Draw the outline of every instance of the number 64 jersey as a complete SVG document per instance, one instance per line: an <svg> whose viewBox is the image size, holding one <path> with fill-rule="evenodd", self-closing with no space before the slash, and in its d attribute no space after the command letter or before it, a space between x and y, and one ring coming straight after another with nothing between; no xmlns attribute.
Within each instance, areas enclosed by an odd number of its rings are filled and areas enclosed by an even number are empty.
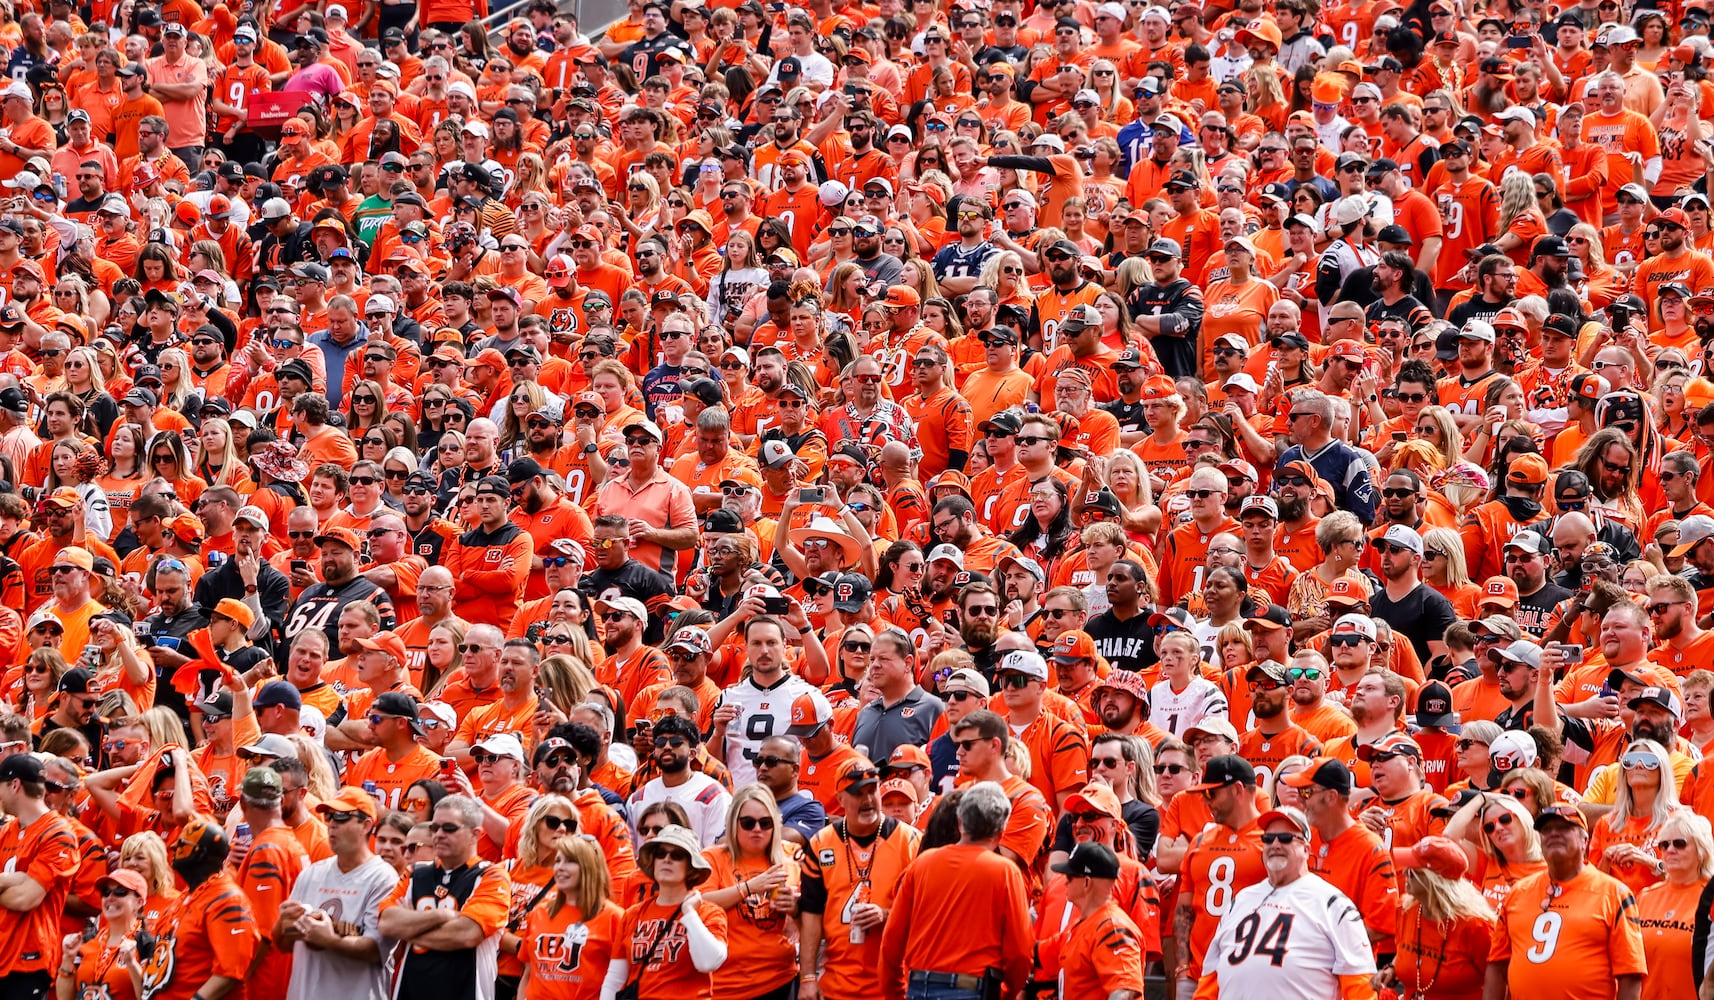
<svg viewBox="0 0 1714 1000"><path fill-rule="evenodd" d="M1240 890L1217 927L1202 965L1203 982L1197 997L1209 996L1209 977L1214 977L1220 998L1270 997L1276 1000L1334 1000L1342 995L1340 976L1362 976L1365 982L1377 971L1373 954L1358 908L1341 891L1316 875L1307 874L1279 888L1264 881Z"/></svg>

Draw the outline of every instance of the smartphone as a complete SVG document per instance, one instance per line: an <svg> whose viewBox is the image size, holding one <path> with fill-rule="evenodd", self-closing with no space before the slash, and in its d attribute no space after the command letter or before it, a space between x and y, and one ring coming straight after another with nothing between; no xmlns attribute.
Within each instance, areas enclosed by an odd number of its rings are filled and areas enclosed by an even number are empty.
<svg viewBox="0 0 1714 1000"><path fill-rule="evenodd" d="M1392 441L1402 443L1408 439L1408 434L1404 431L1394 431L1391 435Z"/></svg>
<svg viewBox="0 0 1714 1000"><path fill-rule="evenodd" d="M293 572L304 571L308 571L308 561L301 559L294 559L289 562L290 568Z"/></svg>
<svg viewBox="0 0 1714 1000"><path fill-rule="evenodd" d="M942 616L943 621L948 627L956 630L959 626L958 613L955 608L950 608L943 611Z"/></svg>
<svg viewBox="0 0 1714 1000"><path fill-rule="evenodd" d="M790 614L790 599L783 596L778 597L768 597L762 598L763 612L768 615L781 616Z"/></svg>
<svg viewBox="0 0 1714 1000"><path fill-rule="evenodd" d="M843 89L845 96L853 99L857 94L857 86L850 84L846 84Z"/></svg>
<svg viewBox="0 0 1714 1000"><path fill-rule="evenodd" d="M454 758L445 758L440 761L439 769L441 774L450 776L456 769L457 765Z"/></svg>
<svg viewBox="0 0 1714 1000"><path fill-rule="evenodd" d="M825 487L804 487L799 490L799 503L824 503L827 498L827 491Z"/></svg>
<svg viewBox="0 0 1714 1000"><path fill-rule="evenodd" d="M1582 665L1584 658L1584 646L1575 644L1560 644L1561 662L1568 667Z"/></svg>
<svg viewBox="0 0 1714 1000"><path fill-rule="evenodd" d="M1505 48L1516 50L1527 49L1533 47L1533 41L1531 37L1526 35L1511 35L1506 38Z"/></svg>
<svg viewBox="0 0 1714 1000"><path fill-rule="evenodd" d="M99 645L93 644L86 644L83 649L83 656L86 663L94 664L99 661L101 654L101 649Z"/></svg>

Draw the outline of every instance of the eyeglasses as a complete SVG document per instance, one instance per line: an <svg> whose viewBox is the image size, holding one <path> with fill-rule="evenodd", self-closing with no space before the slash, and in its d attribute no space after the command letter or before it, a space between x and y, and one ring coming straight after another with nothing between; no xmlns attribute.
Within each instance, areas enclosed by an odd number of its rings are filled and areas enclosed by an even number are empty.
<svg viewBox="0 0 1714 1000"><path fill-rule="evenodd" d="M1655 846L1658 853L1664 854L1668 849L1685 850L1691 845L1691 841L1685 838L1674 838L1672 839L1664 839L1656 842Z"/></svg>
<svg viewBox="0 0 1714 1000"><path fill-rule="evenodd" d="M1294 681L1307 679L1312 681L1320 679L1323 673L1320 668L1308 667L1290 667L1287 672L1288 678Z"/></svg>
<svg viewBox="0 0 1714 1000"><path fill-rule="evenodd" d="M1277 846L1286 845L1303 838L1301 834L1285 832L1277 833L1264 833L1260 835L1260 839L1263 844Z"/></svg>
<svg viewBox="0 0 1714 1000"><path fill-rule="evenodd" d="M328 822L341 824L363 820L367 818L361 811L333 811L325 814Z"/></svg>
<svg viewBox="0 0 1714 1000"><path fill-rule="evenodd" d="M752 816L739 816L736 821L741 830L748 832L753 832L757 830L772 830L775 824L771 816L756 817ZM769 758L777 763L784 762L782 758ZM756 763L760 764L759 758Z"/></svg>
<svg viewBox="0 0 1714 1000"><path fill-rule="evenodd" d="M658 736L653 739L653 746L658 749L665 748L679 748L687 745L687 740L681 736Z"/></svg>
<svg viewBox="0 0 1714 1000"><path fill-rule="evenodd" d="M460 824L448 822L449 823L431 824L430 828L432 832L448 835L456 834L468 829Z"/></svg>
<svg viewBox="0 0 1714 1000"><path fill-rule="evenodd" d="M100 891L100 895L103 899L112 898L123 898L137 895L131 891L119 886L103 886Z"/></svg>
<svg viewBox="0 0 1714 1000"><path fill-rule="evenodd" d="M1650 753L1628 753L1621 758L1622 767L1627 770L1640 769L1655 771L1659 770L1661 766L1660 760Z"/></svg>

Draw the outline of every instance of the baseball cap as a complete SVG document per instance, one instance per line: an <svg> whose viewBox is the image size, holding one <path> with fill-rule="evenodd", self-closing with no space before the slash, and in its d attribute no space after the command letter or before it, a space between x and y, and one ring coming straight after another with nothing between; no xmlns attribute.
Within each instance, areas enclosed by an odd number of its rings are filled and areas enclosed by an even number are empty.
<svg viewBox="0 0 1714 1000"><path fill-rule="evenodd" d="M1044 681L1048 680L1049 674L1046 662L1038 653L1026 650L1014 650L1006 654L1000 661L995 671L996 676L1008 673L1022 674L1033 679Z"/></svg>
<svg viewBox="0 0 1714 1000"><path fill-rule="evenodd" d="M1204 792L1216 790L1232 784L1241 784L1251 788L1256 786L1256 774L1253 766L1244 758L1234 755L1220 755L1210 759L1203 768L1203 779L1201 783L1192 787L1187 791L1196 792Z"/></svg>
<svg viewBox="0 0 1714 1000"><path fill-rule="evenodd" d="M1353 783L1352 773L1345 763L1335 758L1321 758L1307 768L1280 779L1286 785L1296 788L1306 788L1312 785L1330 789L1347 795L1351 790Z"/></svg>
<svg viewBox="0 0 1714 1000"><path fill-rule="evenodd" d="M967 668L954 671L941 684L941 694L949 694L956 691L968 692L985 700L991 696L991 690L985 678L977 671Z"/></svg>
<svg viewBox="0 0 1714 1000"><path fill-rule="evenodd" d="M1451 689L1439 681L1430 681L1419 689L1415 709L1414 723L1420 728L1451 728L1459 724L1460 717L1453 707Z"/></svg>

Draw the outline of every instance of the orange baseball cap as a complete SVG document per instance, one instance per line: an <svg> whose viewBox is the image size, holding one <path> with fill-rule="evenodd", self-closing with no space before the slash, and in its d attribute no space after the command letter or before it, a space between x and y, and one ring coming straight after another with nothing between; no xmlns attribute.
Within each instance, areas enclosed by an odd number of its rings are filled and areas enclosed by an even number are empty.
<svg viewBox="0 0 1714 1000"><path fill-rule="evenodd" d="M383 630L368 638L357 639L357 644L366 650L382 652L392 656L402 665L408 659L408 651L403 638L391 630Z"/></svg>
<svg viewBox="0 0 1714 1000"><path fill-rule="evenodd" d="M1056 662L1073 663L1083 660L1096 658L1097 652L1094 641L1088 633L1080 630L1070 630L1062 634L1055 640L1052 655Z"/></svg>
<svg viewBox="0 0 1714 1000"><path fill-rule="evenodd" d="M1539 485L1547 482L1549 471L1546 461L1537 453L1526 453L1512 459L1507 474L1507 482L1518 485Z"/></svg>
<svg viewBox="0 0 1714 1000"><path fill-rule="evenodd" d="M1177 395L1176 384L1172 378L1164 375L1156 375L1148 378L1143 385L1141 398L1145 401L1171 398Z"/></svg>
<svg viewBox="0 0 1714 1000"><path fill-rule="evenodd" d="M1085 785L1080 791L1068 798L1064 810L1069 813L1090 812L1098 812L1114 819L1122 819L1122 807L1114 791L1107 785L1096 782Z"/></svg>
<svg viewBox="0 0 1714 1000"><path fill-rule="evenodd" d="M373 822L378 815L376 802L372 796L358 788L345 785L333 798L320 802L316 807L316 812L324 815L337 812L358 812Z"/></svg>
<svg viewBox="0 0 1714 1000"><path fill-rule="evenodd" d="M204 527L200 519L189 513L182 513L172 518L166 523L166 527L183 542L190 544L200 544L204 537Z"/></svg>
<svg viewBox="0 0 1714 1000"><path fill-rule="evenodd" d="M1368 602L1371 597L1370 587L1361 578L1348 575L1335 580L1328 590L1325 599L1329 603L1337 603L1354 605Z"/></svg>
<svg viewBox="0 0 1714 1000"><path fill-rule="evenodd" d="M920 746L913 744L899 744L892 752L885 765L885 769L893 770L912 767L930 768L931 763L924 749Z"/></svg>
<svg viewBox="0 0 1714 1000"><path fill-rule="evenodd" d="M1498 604L1511 609L1517 605L1520 595L1516 582L1508 576L1493 576L1485 581L1478 604Z"/></svg>
<svg viewBox="0 0 1714 1000"><path fill-rule="evenodd" d="M338 526L325 530L317 535L313 540L318 547L324 546L330 541L346 545L355 552L362 552L362 542L354 530L344 526Z"/></svg>

